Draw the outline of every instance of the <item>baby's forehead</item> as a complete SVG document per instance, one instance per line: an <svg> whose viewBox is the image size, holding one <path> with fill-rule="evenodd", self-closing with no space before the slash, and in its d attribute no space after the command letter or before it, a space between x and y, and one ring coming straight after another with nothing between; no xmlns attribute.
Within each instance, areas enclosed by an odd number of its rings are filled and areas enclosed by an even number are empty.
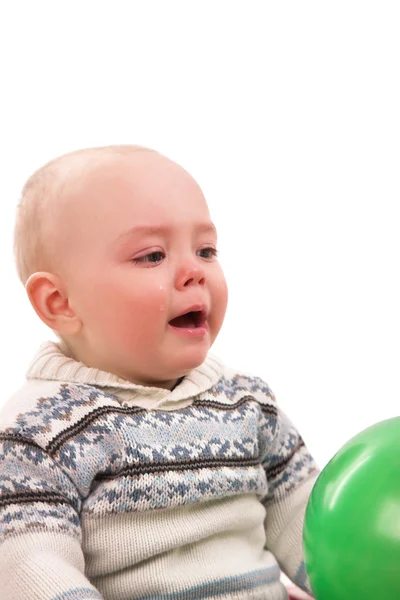
<svg viewBox="0 0 400 600"><path fill-rule="evenodd" d="M125 166L129 160L131 162L135 159L133 151L130 155L124 155L116 153L108 152L101 153L94 150L91 152L79 153L61 159L55 170L54 175L61 190L64 191L77 191L97 180L104 174L112 169Z"/></svg>
<svg viewBox="0 0 400 600"><path fill-rule="evenodd" d="M60 221L72 210L77 219L80 213L89 202L92 195L91 190L96 186L101 188L102 182L107 176L111 176L122 179L122 167L134 159L132 151L129 155L110 152L99 152L95 150L67 155L49 164L43 173L39 173L33 184L37 196L37 192L43 196L43 202L53 219Z"/></svg>
<svg viewBox="0 0 400 600"><path fill-rule="evenodd" d="M167 173L167 177L184 180L198 187L197 183L187 171L178 164L154 150L139 147L128 152L97 152L95 148L93 151L68 157L58 165L58 172L56 176L58 180L59 190L65 194L80 193L84 202L86 192L93 187L101 190L101 186L116 182L129 181L134 187L139 181L144 186L150 186Z"/></svg>
<svg viewBox="0 0 400 600"><path fill-rule="evenodd" d="M121 154L117 153L96 153L74 157L72 162L66 162L60 174L60 190L64 196L75 196L79 202L84 203L93 197L97 199L107 197L117 204L118 192L129 190L130 198L137 202L148 201L152 197L162 196L167 202L168 192L172 190L174 194L182 194L188 197L201 197L205 200L199 185L183 167L154 150L140 149L134 152Z"/></svg>
<svg viewBox="0 0 400 600"><path fill-rule="evenodd" d="M137 151L128 155L95 153L82 156L73 156L62 165L59 176L59 196L58 223L65 218L71 223L81 216L86 218L88 224L109 218L114 222L114 213L120 212L137 217L144 224L150 213L150 222L154 222L153 213L157 213L157 221L162 225L165 214L177 211L183 215L200 214L200 220L207 219L208 207L201 190L197 183L188 172L176 163L154 151Z"/></svg>

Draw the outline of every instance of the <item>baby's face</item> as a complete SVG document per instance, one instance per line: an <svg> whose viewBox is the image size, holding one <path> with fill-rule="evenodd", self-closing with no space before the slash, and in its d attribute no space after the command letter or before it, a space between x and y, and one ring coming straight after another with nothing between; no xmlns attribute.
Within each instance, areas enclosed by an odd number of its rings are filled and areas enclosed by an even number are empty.
<svg viewBox="0 0 400 600"><path fill-rule="evenodd" d="M83 323L80 361L139 383L171 387L177 379L203 362L222 325L227 305L227 287L222 270L214 254L217 242L216 235L203 194L197 184L181 167L156 153L143 151L127 156L112 158L87 175L79 189L68 200L68 210L64 216L64 225L70 245L65 263L65 277L71 304Z"/></svg>

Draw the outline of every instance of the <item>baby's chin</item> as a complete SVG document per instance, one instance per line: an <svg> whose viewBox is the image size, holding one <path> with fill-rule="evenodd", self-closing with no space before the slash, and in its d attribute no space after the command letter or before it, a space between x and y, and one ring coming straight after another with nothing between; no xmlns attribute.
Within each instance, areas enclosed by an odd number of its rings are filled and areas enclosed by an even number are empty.
<svg viewBox="0 0 400 600"><path fill-rule="evenodd" d="M185 361L185 365L181 364L180 368L168 370L164 372L162 377L158 377L153 379L154 383L152 384L156 387L163 387L167 389L171 389L176 386L180 379L185 377L194 370L198 368L202 365L206 358L207 354L200 359L191 361L189 360Z"/></svg>
<svg viewBox="0 0 400 600"><path fill-rule="evenodd" d="M188 355L184 357L175 373L178 374L178 378L183 377L189 374L192 370L199 368L203 364L206 359L208 354L208 349L207 352L199 352L192 356Z"/></svg>

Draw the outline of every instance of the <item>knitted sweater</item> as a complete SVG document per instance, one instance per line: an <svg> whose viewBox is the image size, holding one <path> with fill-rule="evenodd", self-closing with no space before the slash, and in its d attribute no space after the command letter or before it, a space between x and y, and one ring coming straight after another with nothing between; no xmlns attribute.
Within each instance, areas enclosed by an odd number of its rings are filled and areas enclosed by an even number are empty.
<svg viewBox="0 0 400 600"><path fill-rule="evenodd" d="M279 408L267 384L258 378L230 370L210 355L200 367L194 370L172 391L138 385L72 360L63 344L43 343L28 371L26 384L4 405L0 418L0 600L145 600L256 599L285 600L288 594L280 581L280 566L298 586L308 589L302 555L302 526L305 507L317 470L297 431Z"/></svg>

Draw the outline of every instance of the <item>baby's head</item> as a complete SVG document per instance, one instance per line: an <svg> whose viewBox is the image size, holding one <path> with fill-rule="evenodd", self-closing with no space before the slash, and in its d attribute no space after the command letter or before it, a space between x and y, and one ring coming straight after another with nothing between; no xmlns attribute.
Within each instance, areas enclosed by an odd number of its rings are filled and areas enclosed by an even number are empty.
<svg viewBox="0 0 400 600"><path fill-rule="evenodd" d="M203 362L223 323L227 301L227 288L223 273L216 256L216 232L211 220L206 202L199 186L183 168L155 151L133 146L116 146L83 150L60 157L35 173L24 187L15 229L15 251L18 271L32 305L41 320L65 342L71 355L88 366L104 370L136 383L172 389L177 379Z"/></svg>

